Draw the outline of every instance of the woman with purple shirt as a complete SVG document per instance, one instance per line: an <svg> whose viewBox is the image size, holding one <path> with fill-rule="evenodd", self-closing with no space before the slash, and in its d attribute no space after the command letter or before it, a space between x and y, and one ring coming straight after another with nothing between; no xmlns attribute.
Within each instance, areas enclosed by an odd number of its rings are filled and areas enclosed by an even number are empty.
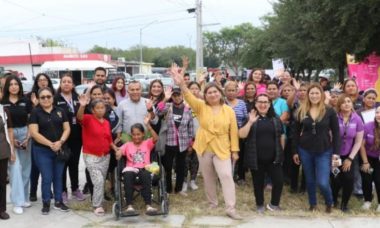
<svg viewBox="0 0 380 228"><path fill-rule="evenodd" d="M340 209L344 212L348 212L348 203L353 190L354 180L354 171L352 167L352 163L361 146L363 138L364 130L363 122L360 117L353 109L353 103L348 95L343 94L339 97L337 106L338 112L338 119L340 132L340 136L342 141L340 152L340 157L342 161L342 164L339 168L339 173L335 175L332 175L332 180L331 180L333 196L334 206L337 207L338 205L338 195L341 188L342 188L342 199Z"/></svg>
<svg viewBox="0 0 380 228"><path fill-rule="evenodd" d="M361 168L362 184L365 202L361 208L365 210L369 210L371 206L372 197L372 182L376 183L375 184L378 201L378 205L376 211L380 213L380 163L379 159L380 153L380 107L377 107L374 122L367 123L364 127L364 136L362 146L360 151L361 161Z"/></svg>

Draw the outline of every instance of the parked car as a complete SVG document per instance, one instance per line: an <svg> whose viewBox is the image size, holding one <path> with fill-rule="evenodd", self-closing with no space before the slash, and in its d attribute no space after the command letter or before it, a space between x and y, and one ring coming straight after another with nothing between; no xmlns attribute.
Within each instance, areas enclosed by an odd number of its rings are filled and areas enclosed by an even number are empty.
<svg viewBox="0 0 380 228"><path fill-rule="evenodd" d="M112 84L113 80L117 77L123 77L126 83L130 81L131 79L131 75L125 72L109 72L107 77L106 84Z"/></svg>
<svg viewBox="0 0 380 228"><path fill-rule="evenodd" d="M89 88L88 87L88 85L86 84L82 84L75 87L76 92L80 95L84 93L85 89Z"/></svg>
<svg viewBox="0 0 380 228"><path fill-rule="evenodd" d="M52 84L53 84L53 88L56 90L58 90L58 89L60 85L60 79L55 78L51 78Z"/></svg>
<svg viewBox="0 0 380 228"><path fill-rule="evenodd" d="M26 81L22 80L21 83L22 81L23 92L25 95L30 92L32 91L33 86L34 82L32 81Z"/></svg>
<svg viewBox="0 0 380 228"><path fill-rule="evenodd" d="M174 85L174 83L172 79L173 78L166 77L164 77L160 79L162 82L164 86L164 88L171 87L175 86Z"/></svg>

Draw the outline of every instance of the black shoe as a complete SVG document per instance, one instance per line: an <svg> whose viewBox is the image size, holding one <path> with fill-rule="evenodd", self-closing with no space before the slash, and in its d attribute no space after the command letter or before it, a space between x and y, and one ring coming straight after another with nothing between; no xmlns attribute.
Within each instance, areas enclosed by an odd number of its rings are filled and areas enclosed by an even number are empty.
<svg viewBox="0 0 380 228"><path fill-rule="evenodd" d="M2 220L6 220L10 218L9 214L5 212L0 212L0 219Z"/></svg>
<svg viewBox="0 0 380 228"><path fill-rule="evenodd" d="M363 194L359 194L355 193L354 196L358 199L363 199L364 198Z"/></svg>
<svg viewBox="0 0 380 228"><path fill-rule="evenodd" d="M348 209L347 205L341 205L341 211L344 213L348 213L349 211L349 207Z"/></svg>
<svg viewBox="0 0 380 228"><path fill-rule="evenodd" d="M55 202L54 207L54 209L59 210L63 212L68 212L71 210L62 202Z"/></svg>
<svg viewBox="0 0 380 228"><path fill-rule="evenodd" d="M41 211L42 213L42 215L48 215L50 211L50 203L43 203L43 207Z"/></svg>
<svg viewBox="0 0 380 228"><path fill-rule="evenodd" d="M30 194L29 199L30 202L36 202L37 201L37 197L36 194Z"/></svg>

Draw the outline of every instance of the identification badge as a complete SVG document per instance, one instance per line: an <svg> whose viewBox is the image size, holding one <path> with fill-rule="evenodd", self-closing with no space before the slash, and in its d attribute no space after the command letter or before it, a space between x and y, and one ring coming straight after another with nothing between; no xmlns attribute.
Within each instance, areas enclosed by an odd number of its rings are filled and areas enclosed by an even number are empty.
<svg viewBox="0 0 380 228"><path fill-rule="evenodd" d="M77 124L76 117L74 115L72 119L72 124L75 125Z"/></svg>

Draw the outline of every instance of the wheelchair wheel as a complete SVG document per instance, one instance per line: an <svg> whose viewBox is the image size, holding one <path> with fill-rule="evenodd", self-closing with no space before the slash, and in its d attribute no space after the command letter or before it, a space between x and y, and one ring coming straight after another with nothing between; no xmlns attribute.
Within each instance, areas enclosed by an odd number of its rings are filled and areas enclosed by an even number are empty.
<svg viewBox="0 0 380 228"><path fill-rule="evenodd" d="M112 212L115 217L116 220L119 220L120 216L120 207L118 203L114 203L112 208Z"/></svg>
<svg viewBox="0 0 380 228"><path fill-rule="evenodd" d="M166 185L165 172L163 168L162 166L162 168L160 181L159 190L159 197L161 204L161 211L164 216L167 216L169 212L169 202L168 195L166 189Z"/></svg>

